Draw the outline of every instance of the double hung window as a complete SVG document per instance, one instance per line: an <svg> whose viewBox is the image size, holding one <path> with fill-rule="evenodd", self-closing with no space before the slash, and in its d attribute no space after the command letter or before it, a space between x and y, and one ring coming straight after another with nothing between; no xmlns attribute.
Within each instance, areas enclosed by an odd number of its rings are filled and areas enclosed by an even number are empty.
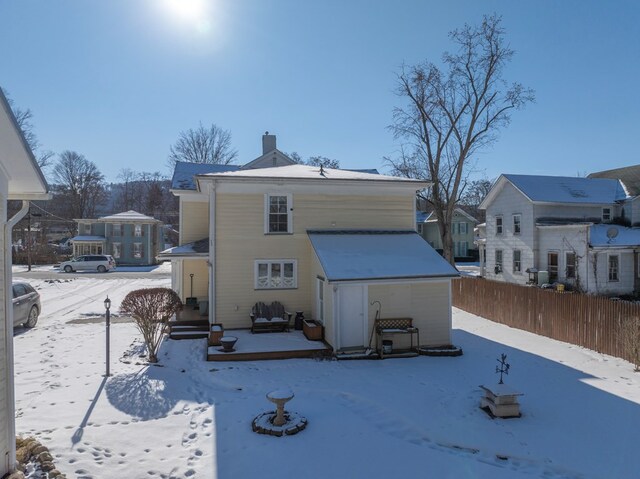
<svg viewBox="0 0 640 479"><path fill-rule="evenodd" d="M267 194L265 197L265 233L292 233L292 194Z"/></svg>

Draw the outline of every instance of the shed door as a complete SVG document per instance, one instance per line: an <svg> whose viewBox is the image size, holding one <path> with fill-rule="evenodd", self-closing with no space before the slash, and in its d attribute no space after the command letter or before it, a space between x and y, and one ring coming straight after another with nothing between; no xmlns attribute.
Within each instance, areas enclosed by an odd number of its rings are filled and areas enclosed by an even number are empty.
<svg viewBox="0 0 640 479"><path fill-rule="evenodd" d="M361 285L341 285L339 291L339 313L338 317L340 336L339 349L352 348L363 348L365 341L365 305L366 301L365 294L365 286Z"/></svg>

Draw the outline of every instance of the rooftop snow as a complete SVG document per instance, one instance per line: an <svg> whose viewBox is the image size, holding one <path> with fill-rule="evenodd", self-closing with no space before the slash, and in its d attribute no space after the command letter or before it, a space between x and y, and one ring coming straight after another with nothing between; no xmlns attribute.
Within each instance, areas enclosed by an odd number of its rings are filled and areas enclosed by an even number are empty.
<svg viewBox="0 0 640 479"><path fill-rule="evenodd" d="M189 256L207 254L209 253L209 238L205 238L194 242L170 248L163 251L158 254L159 258L167 259L178 256Z"/></svg>
<svg viewBox="0 0 640 479"><path fill-rule="evenodd" d="M602 171L592 173L588 175L588 178L608 178L619 179L625 186L629 194L635 196L640 195L640 165L633 165L631 166L625 167Z"/></svg>
<svg viewBox="0 0 640 479"><path fill-rule="evenodd" d="M127 222L140 221L145 222L154 221L160 221L151 217L137 212L133 210L127 211L116 214L99 218L98 221L116 221Z"/></svg>
<svg viewBox="0 0 640 479"><path fill-rule="evenodd" d="M413 278L450 277L459 276L458 271L445 260L420 236L414 231L346 231L342 232L330 231L307 231L316 254L329 281L368 280Z"/></svg>
<svg viewBox="0 0 640 479"><path fill-rule="evenodd" d="M422 182L422 180L418 180L377 174L359 171L325 168L297 164L293 165L277 167L242 170L206 174L202 176L217 178L272 178L285 179L350 180L362 180L415 183Z"/></svg>
<svg viewBox="0 0 640 479"><path fill-rule="evenodd" d="M616 225L606 224L599 224L590 226L590 245L594 247L617 247L640 246L640 228L630 228ZM607 236L607 232L610 231L617 231L617 236L611 239Z"/></svg>
<svg viewBox="0 0 640 479"><path fill-rule="evenodd" d="M608 204L623 200L627 197L623 185L617 179L596 178L561 177L553 176L520 175L506 174L502 175L527 196L531 200L536 202L561 203Z"/></svg>
<svg viewBox="0 0 640 479"><path fill-rule="evenodd" d="M103 236L95 236L83 235L79 235L70 239L71 242L102 242L106 240L107 239Z"/></svg>
<svg viewBox="0 0 640 479"><path fill-rule="evenodd" d="M195 175L210 173L217 173L241 169L239 165L228 165L206 164L183 162L177 162L175 166L173 177L172 176L171 188L178 190L196 190L196 186L194 178Z"/></svg>

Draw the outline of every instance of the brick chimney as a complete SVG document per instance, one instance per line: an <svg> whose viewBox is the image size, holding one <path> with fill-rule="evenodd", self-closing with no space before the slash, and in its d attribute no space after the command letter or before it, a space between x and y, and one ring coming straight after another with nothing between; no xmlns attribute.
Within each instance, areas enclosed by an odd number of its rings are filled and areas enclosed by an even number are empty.
<svg viewBox="0 0 640 479"><path fill-rule="evenodd" d="M262 137L263 155L272 151L276 149L276 136L274 135L270 135L268 131L266 131L264 135Z"/></svg>

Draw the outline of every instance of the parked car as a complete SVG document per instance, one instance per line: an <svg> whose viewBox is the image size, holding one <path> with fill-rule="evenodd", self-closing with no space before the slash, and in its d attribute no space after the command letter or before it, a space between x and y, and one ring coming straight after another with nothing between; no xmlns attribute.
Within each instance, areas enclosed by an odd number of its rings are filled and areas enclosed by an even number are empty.
<svg viewBox="0 0 640 479"><path fill-rule="evenodd" d="M30 284L22 282L14 282L12 286L13 296L13 304L14 326L22 324L28 328L33 328L36 324L41 310L40 295Z"/></svg>
<svg viewBox="0 0 640 479"><path fill-rule="evenodd" d="M75 271L91 271L106 272L116 268L116 263L112 255L83 255L61 263L60 266L60 270L69 273Z"/></svg>

